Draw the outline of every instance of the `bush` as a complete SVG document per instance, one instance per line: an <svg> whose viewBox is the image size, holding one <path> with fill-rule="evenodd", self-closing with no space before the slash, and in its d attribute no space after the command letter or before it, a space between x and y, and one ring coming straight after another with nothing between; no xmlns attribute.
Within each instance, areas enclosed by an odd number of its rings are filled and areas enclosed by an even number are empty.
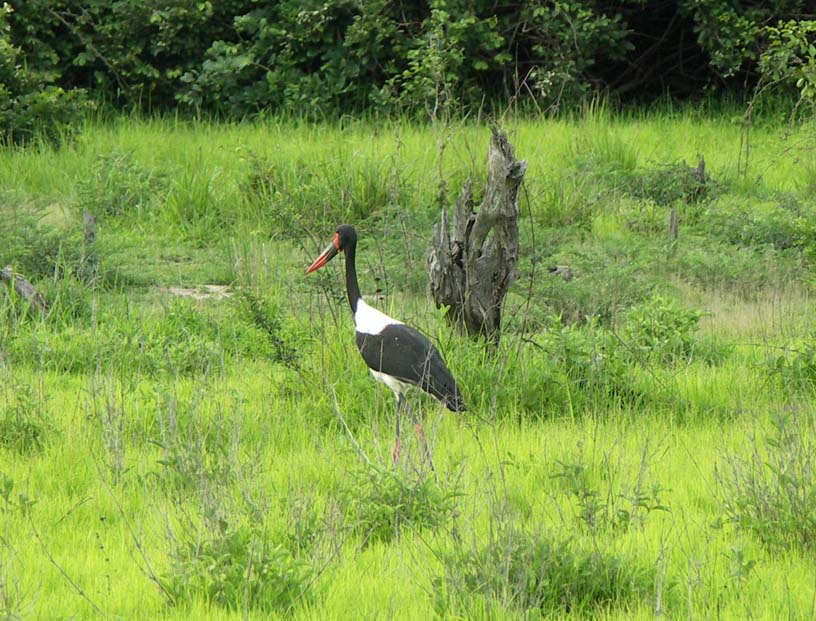
<svg viewBox="0 0 816 621"><path fill-rule="evenodd" d="M341 491L347 517L350 521L352 528L369 542L388 542L397 538L402 528L418 529L439 527L451 519L457 494L455 489L447 489L423 474L412 475L388 468L369 465L357 471Z"/></svg>
<svg viewBox="0 0 816 621"><path fill-rule="evenodd" d="M293 364L294 358L280 358L291 354L292 341L288 335L282 343L277 343L262 329L252 324L238 304L217 309L200 307L184 298L172 298L162 315L154 317L135 317L127 321L119 321L103 316L96 330L80 324L74 319L86 316L89 311L88 290L72 281L59 281L49 299L53 305L47 322L5 335L7 351L13 361L23 364L36 364L48 369L77 373L95 370L98 365L124 367L133 372L156 376L168 373L191 376L219 372L225 357L241 356L253 359L267 359Z"/></svg>
<svg viewBox="0 0 816 621"><path fill-rule="evenodd" d="M630 403L639 401L641 396L632 383L631 374L617 340L614 335L599 327L594 322L585 327L567 326L557 326L541 335L537 341L553 364L558 368L563 370L565 380L569 383L571 407L584 405L605 403L609 398Z"/></svg>
<svg viewBox="0 0 816 621"><path fill-rule="evenodd" d="M297 360L299 353L295 345L293 335L284 327L284 318L278 305L266 298L258 295L247 289L241 289L239 301L244 312L250 320L267 338L273 353L272 357L274 361L280 362L292 368L298 368Z"/></svg>
<svg viewBox="0 0 816 621"><path fill-rule="evenodd" d="M0 9L0 140L15 144L30 143L39 138L58 143L67 135L74 131L90 106L82 90L66 90L52 83L54 76L29 67L22 50L12 43L8 18L12 11L11 5L4 2Z"/></svg>
<svg viewBox="0 0 816 621"><path fill-rule="evenodd" d="M686 235L667 261L667 267L675 274L695 286L711 289L721 289L741 294L748 298L753 298L758 290L771 286L782 286L799 280L809 269L802 253L797 250L779 251L770 246L748 247L737 246L703 238L692 234Z"/></svg>
<svg viewBox="0 0 816 621"><path fill-rule="evenodd" d="M645 263L653 264L656 250L642 242L630 239L622 240L613 239L605 242L600 247L586 248L579 247L558 257L558 262L566 264L580 276L566 280L556 275L542 274L538 279L536 295L547 316L556 315L566 324L580 324L593 321L604 326L614 325L618 320L620 314L633 305L649 299L662 281L654 274L654 268L646 269Z"/></svg>
<svg viewBox="0 0 816 621"><path fill-rule="evenodd" d="M781 20L775 25L766 26L763 33L767 39L767 44L760 57L759 68L762 77L761 84L766 87L770 85L777 89L782 85L798 91L799 99L797 106L802 108L802 113L813 113L816 109L816 47L816 21L798 18L786 21Z"/></svg>
<svg viewBox="0 0 816 621"><path fill-rule="evenodd" d="M536 201L536 208L535 218L538 224L547 227L562 227L575 226L583 230L589 230L596 212L599 208L601 200L595 186L586 175L576 173L570 174L553 175L543 189L540 200Z"/></svg>
<svg viewBox="0 0 816 621"><path fill-rule="evenodd" d="M555 416L579 416L588 411L609 407L610 402L630 404L642 403L653 396L642 391L635 382L623 351L615 335L593 323L583 326L564 326L555 318L548 327L533 334L525 340L527 348L508 342L508 351L496 358L469 356L465 359L471 363L460 369L460 382L469 388L469 402L474 409L482 408L540 418Z"/></svg>
<svg viewBox="0 0 816 621"><path fill-rule="evenodd" d="M312 235L327 223L355 222L360 223L381 213L387 205L404 197L398 181L382 170L382 163L356 158L341 161L334 158L309 160L303 159L283 164L268 161L250 154L246 157L248 174L241 184L241 189L247 209L253 220L276 232L278 236L300 239Z"/></svg>
<svg viewBox="0 0 816 621"><path fill-rule="evenodd" d="M726 455L721 466L717 468L716 475L720 490L725 521L750 533L771 551L798 548L816 552L816 418L810 410L776 416L772 422L772 430L761 440L755 437L751 439L750 453L746 456L735 454Z"/></svg>
<svg viewBox="0 0 816 621"><path fill-rule="evenodd" d="M16 271L32 282L44 278L59 278L66 274L79 273L83 256L83 243L79 225L66 229L59 229L42 222L43 211L35 207L27 206L12 206L6 211L7 219L7 226L0 227L0 262L1 266L12 265Z"/></svg>
<svg viewBox="0 0 816 621"><path fill-rule="evenodd" d="M800 390L811 394L816 388L816 340L811 339L798 344L792 343L783 349L771 351L767 360L769 375L778 380L787 389Z"/></svg>
<svg viewBox="0 0 816 621"><path fill-rule="evenodd" d="M129 109L164 110L178 106L240 118L263 111L290 112L303 117L342 113L408 111L423 115L457 102L472 111L493 105L520 104L539 113L576 107L601 90L636 102L657 97L668 91L675 96L697 95L704 87L748 89L755 79L759 55L766 46L759 68L767 82L782 76L804 95L814 88L810 77L812 28L802 0L783 0L766 5L718 0L682 0L656 15L653 4L579 0L545 3L535 0L500 5L482 0L440 0L416 4L353 0L254 2L250 0L219 2L64 0L12 0L15 10L10 19L14 44L23 48L29 68L66 90L80 84L96 91L100 99ZM682 64L673 61L677 49L687 50ZM739 72L747 79L729 80Z"/></svg>
<svg viewBox="0 0 816 621"><path fill-rule="evenodd" d="M437 613L443 618L449 616L450 608L457 604L465 609L485 609L477 603L483 597L488 609L497 603L518 610L520 614L547 617L569 614L597 614L599 608L619 606L647 597L655 588L650 569L638 566L629 559L602 551L593 546L583 546L568 538L561 539L547 533L512 530L508 532L499 531L486 545L476 549L460 548L444 557L446 576L435 581L437 592Z"/></svg>
<svg viewBox="0 0 816 621"><path fill-rule="evenodd" d="M701 311L681 308L674 302L657 294L648 302L634 306L627 311L626 320L621 332L629 348L646 358L656 359L660 362L671 362L679 360L689 361L694 355L697 344L694 335L700 319L704 315Z"/></svg>
<svg viewBox="0 0 816 621"><path fill-rule="evenodd" d="M153 205L161 201L169 191L169 183L165 176L144 168L134 161L131 155L123 152L115 151L99 155L88 177L80 180L78 187L78 207L97 216L120 216L125 215L137 220L143 221L145 215L149 213Z"/></svg>
<svg viewBox="0 0 816 621"><path fill-rule="evenodd" d="M200 597L211 603L233 610L250 609L266 612L287 612L304 596L315 574L310 564L294 558L283 545L270 541L259 528L241 526L227 532L190 534L174 551L170 570L162 579L162 583L175 604L188 603Z"/></svg>
<svg viewBox="0 0 816 621"><path fill-rule="evenodd" d="M581 523L592 533L615 531L625 531L634 526L642 526L652 511L670 511L669 507L662 503L661 494L666 490L656 481L648 485L646 480L647 472L646 453L644 452L637 475L631 483L620 480L619 468L613 468L608 462L609 455L605 456L601 466L607 474L604 481L605 490L595 483L590 471L598 465L585 462L583 458L573 462L556 460L551 476L577 505L577 516Z"/></svg>
<svg viewBox="0 0 816 621"><path fill-rule="evenodd" d="M0 411L0 447L23 454L41 451L44 447L48 428L46 414L43 410L42 397L35 394L32 387L23 383L16 383L11 387L12 395L10 400L6 399L6 404Z"/></svg>
<svg viewBox="0 0 816 621"><path fill-rule="evenodd" d="M666 206L681 203L692 205L711 198L711 180L703 175L698 169L690 167L684 162L657 165L635 173L627 180L626 191L637 198L650 200L659 205Z"/></svg>
<svg viewBox="0 0 816 621"><path fill-rule="evenodd" d="M756 247L768 246L778 250L797 249L813 254L816 250L816 228L812 225L816 213L813 208L799 204L796 200L783 198L775 201L755 202L747 206L744 201L717 201L703 212L699 226L700 231L711 237L739 246Z"/></svg>

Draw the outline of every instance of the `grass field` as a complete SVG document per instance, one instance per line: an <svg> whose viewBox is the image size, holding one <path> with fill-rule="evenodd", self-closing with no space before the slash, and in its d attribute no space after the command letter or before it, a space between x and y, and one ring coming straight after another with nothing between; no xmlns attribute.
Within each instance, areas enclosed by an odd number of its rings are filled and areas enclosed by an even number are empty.
<svg viewBox="0 0 816 621"><path fill-rule="evenodd" d="M0 258L42 290L51 310L42 318L5 287L0 305L0 619L659 619L816 619L816 347L812 293L816 242L814 129L767 121L752 128L747 165L740 125L726 116L679 110L619 118L597 110L573 121L506 120L517 155L530 163L522 193L520 276L508 297L502 345L494 352L450 328L427 294L426 257L440 205L440 174L449 205L469 175L482 191L489 127L473 122L438 131L429 127L361 122L319 126L273 121L231 125L127 118L91 122L70 145L0 151ZM342 221L358 226L361 289L372 303L432 336L459 382L470 409L455 416L420 394L412 397L432 441L438 477L432 476L410 428L398 468L391 468L394 397L371 379L355 349L339 260L307 278L304 271ZM95 242L84 241L82 213L87 210L99 220ZM668 242L666 218L673 207L679 215L679 239ZM689 171L703 155L709 178L703 187ZM580 275L566 282L545 267L566 264Z"/></svg>

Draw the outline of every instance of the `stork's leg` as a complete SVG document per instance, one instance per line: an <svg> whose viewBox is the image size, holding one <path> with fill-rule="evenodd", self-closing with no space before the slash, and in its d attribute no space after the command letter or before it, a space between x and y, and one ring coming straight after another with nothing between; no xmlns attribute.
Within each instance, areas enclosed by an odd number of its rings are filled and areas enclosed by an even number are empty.
<svg viewBox="0 0 816 621"><path fill-rule="evenodd" d="M415 409L411 409L411 413L412 419L423 450L424 455L429 465L431 470L436 477L436 472L432 457L430 448L420 418L417 414Z"/></svg>
<svg viewBox="0 0 816 621"><path fill-rule="evenodd" d="M396 419L396 438L394 447L392 453L392 462L395 467L398 460L401 447L400 437L401 423L400 417L401 415L401 411L405 398L401 393L395 392L396 399L397 399L395 419Z"/></svg>

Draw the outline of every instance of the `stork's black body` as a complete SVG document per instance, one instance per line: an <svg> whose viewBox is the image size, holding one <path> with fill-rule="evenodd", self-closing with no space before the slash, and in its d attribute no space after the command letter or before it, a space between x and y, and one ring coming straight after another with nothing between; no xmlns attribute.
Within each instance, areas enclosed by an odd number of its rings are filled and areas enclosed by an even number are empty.
<svg viewBox="0 0 816 621"><path fill-rule="evenodd" d="M362 298L357 280L355 260L357 236L353 226L343 225L337 228L331 245L312 263L307 274L322 267L341 251L345 252L345 271L348 300L354 315L357 347L375 379L384 383L393 391L397 400L397 441L394 454L395 461L399 450L400 409L404 402L405 392L411 387L416 387L433 396L452 411L465 411L465 405L457 386L456 382L433 343L420 332L368 305Z"/></svg>
<svg viewBox="0 0 816 621"><path fill-rule="evenodd" d="M417 387L436 398L452 411L464 411L464 403L458 391L455 381L435 346L423 335L416 330L403 324L393 324L385 327L379 334L356 333L356 341L359 350L370 370L381 373L399 382Z"/></svg>

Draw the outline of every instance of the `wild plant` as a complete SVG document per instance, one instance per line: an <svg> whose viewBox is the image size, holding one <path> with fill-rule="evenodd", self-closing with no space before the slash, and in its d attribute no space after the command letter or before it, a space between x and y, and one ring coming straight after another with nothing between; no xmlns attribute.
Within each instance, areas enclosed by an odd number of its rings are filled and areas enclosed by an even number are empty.
<svg viewBox="0 0 816 621"><path fill-rule="evenodd" d="M420 530L426 528L438 528L448 523L454 513L458 494L457 488L436 481L425 473L414 473L366 463L357 469L343 486L340 493L350 527L362 537L365 542L388 542L398 538L402 529Z"/></svg>
<svg viewBox="0 0 816 621"><path fill-rule="evenodd" d="M770 430L762 436L751 436L747 454L732 452L726 453L716 471L722 505L724 520L751 534L767 548L773 551L789 549L816 550L816 417L810 408L781 413L773 417Z"/></svg>
<svg viewBox="0 0 816 621"><path fill-rule="evenodd" d="M682 207L695 204L712 199L715 194L712 189L717 187L703 171L690 167L683 161L661 164L656 164L639 170L630 177L625 187L626 192L639 199L650 200L661 206L681 205L686 223L693 224L699 211Z"/></svg>
<svg viewBox="0 0 816 621"><path fill-rule="evenodd" d="M690 360L694 355L698 344L693 334L698 328L699 321L703 315L701 311L683 308L671 299L656 294L652 299L642 304L635 305L626 312L626 320L619 332L636 358L649 359L659 362L670 362L678 360Z"/></svg>
<svg viewBox="0 0 816 621"><path fill-rule="evenodd" d="M770 349L766 357L767 371L769 376L777 381L786 388L797 391L802 391L809 394L816 390L816 343L811 338L797 343L793 342L782 348Z"/></svg>
<svg viewBox="0 0 816 621"><path fill-rule="evenodd" d="M290 549L286 537L278 535L266 522L267 508L260 506L253 490L248 488L256 462L241 460L238 448L240 429L229 421L221 406L216 404L214 412L209 412L205 401L199 396L188 402L171 397L163 405L159 421L160 435L158 442L163 452L157 479L172 503L173 511L168 517L167 534L171 562L168 571L159 579L162 587L174 603L184 603L200 598L231 610L287 611L303 598L313 583L314 571L310 562L299 558ZM238 497L232 492L236 486L242 489Z"/></svg>
<svg viewBox="0 0 816 621"><path fill-rule="evenodd" d="M163 583L174 602L179 604L201 598L211 603L233 610L251 610L268 613L274 611L286 613L302 599L312 582L314 572L309 562L294 558L283 544L270 540L262 526L238 525L218 531L201 532L180 541L173 552L170 569Z"/></svg>
<svg viewBox="0 0 816 621"><path fill-rule="evenodd" d="M467 617L482 609L489 612L496 607L510 608L525 618L560 616L567 614L596 614L598 610L627 606L646 598L656 588L650 569L625 556L605 551L559 533L522 527L505 517L497 521L486 542L467 545L460 540L452 552L442 554L445 573L435 580L437 614L444 617L463 612Z"/></svg>
<svg viewBox="0 0 816 621"><path fill-rule="evenodd" d="M670 508L663 499L667 491L658 480L654 480L650 475L650 461L655 454L645 442L634 476L629 480L624 473L631 470L622 463L615 463L615 450L605 452L597 464L587 459L582 449L576 460L556 460L550 477L558 483L559 489L571 499L578 520L593 536L612 531L622 532L634 527L641 529L652 512L669 512Z"/></svg>
<svg viewBox="0 0 816 621"><path fill-rule="evenodd" d="M298 368L297 360L299 353L293 342L293 336L285 329L283 312L278 304L244 287L240 292L240 300L246 313L254 324L267 338L274 354L272 359L293 368Z"/></svg>
<svg viewBox="0 0 816 621"><path fill-rule="evenodd" d="M86 178L79 180L77 202L80 211L85 210L96 216L126 216L143 221L152 211L154 204L158 203L168 192L169 182L165 175L141 166L129 152L112 151L100 155Z"/></svg>
<svg viewBox="0 0 816 621"><path fill-rule="evenodd" d="M12 380L12 384L5 387L4 402L0 406L0 449L10 450L20 454L26 454L43 450L45 446L47 437L51 430L50 426L47 422L46 402L44 396L36 390L34 386L24 382Z"/></svg>
<svg viewBox="0 0 816 621"><path fill-rule="evenodd" d="M19 494L19 500L14 498L13 493L15 481L3 472L0 472L0 561L0 621L20 621L26 617L25 613L27 607L16 571L15 563L17 555L13 542L14 540L11 523L11 515L21 510L25 513L25 494Z"/></svg>

